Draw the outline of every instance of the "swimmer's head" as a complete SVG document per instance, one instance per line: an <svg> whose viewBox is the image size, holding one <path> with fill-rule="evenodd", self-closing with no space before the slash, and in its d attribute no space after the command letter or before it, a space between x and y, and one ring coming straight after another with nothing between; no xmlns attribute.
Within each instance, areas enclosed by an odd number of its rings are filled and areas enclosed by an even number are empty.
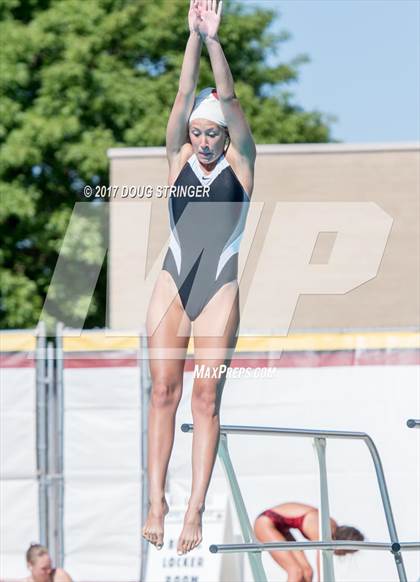
<svg viewBox="0 0 420 582"><path fill-rule="evenodd" d="M205 119L196 119L190 124L189 131L189 136L193 150L201 164L211 164L217 160L226 150L229 144L229 135L226 129L212 122Z"/></svg>
<svg viewBox="0 0 420 582"><path fill-rule="evenodd" d="M364 536L357 528L350 526L342 525L337 527L333 539L337 541L364 541ZM334 554L339 556L343 556L349 553L353 553L358 550L335 549Z"/></svg>
<svg viewBox="0 0 420 582"><path fill-rule="evenodd" d="M202 164L210 164L218 159L228 146L230 141L227 125L220 104L216 91L213 87L208 87L199 93L195 100L194 108L189 119L189 135L193 150Z"/></svg>
<svg viewBox="0 0 420 582"><path fill-rule="evenodd" d="M36 543L32 543L26 553L26 557L27 565L35 582L49 582L51 574L53 570L51 560L48 549L44 546Z"/></svg>
<svg viewBox="0 0 420 582"><path fill-rule="evenodd" d="M212 87L208 87L204 89L196 96L192 112L189 119L189 123L197 119L205 119L223 127L227 129L227 124L224 117L218 96L216 89Z"/></svg>

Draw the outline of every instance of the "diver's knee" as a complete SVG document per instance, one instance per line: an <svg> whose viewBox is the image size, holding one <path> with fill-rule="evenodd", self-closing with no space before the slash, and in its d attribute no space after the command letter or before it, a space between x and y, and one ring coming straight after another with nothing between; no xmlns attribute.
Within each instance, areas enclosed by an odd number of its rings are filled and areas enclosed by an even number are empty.
<svg viewBox="0 0 420 582"><path fill-rule="evenodd" d="M207 416L214 416L217 404L217 382L201 381L194 384L191 402L191 407L193 415L195 414Z"/></svg>
<svg viewBox="0 0 420 582"><path fill-rule="evenodd" d="M302 568L298 565L294 565L287 568L288 579L287 582L304 582L303 572Z"/></svg>
<svg viewBox="0 0 420 582"><path fill-rule="evenodd" d="M153 381L150 399L151 405L157 408L162 408L170 406L177 406L180 400L182 393L182 383L179 381L172 381L165 379L160 379Z"/></svg>

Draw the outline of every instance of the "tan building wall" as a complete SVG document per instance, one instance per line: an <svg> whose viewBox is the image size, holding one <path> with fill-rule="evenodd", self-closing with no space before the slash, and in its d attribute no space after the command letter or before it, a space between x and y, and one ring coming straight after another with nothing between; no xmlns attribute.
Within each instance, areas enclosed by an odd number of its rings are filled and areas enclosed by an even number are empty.
<svg viewBox="0 0 420 582"><path fill-rule="evenodd" d="M254 193L241 252L241 266L245 265L241 284L242 329L283 330L290 324L290 331L333 328L362 329L418 326L420 317L419 293L420 165L420 144L335 144L258 146ZM111 202L109 272L109 326L116 329L134 329L143 323L151 292L166 249L169 234L167 198L122 198L123 186L154 187L167 185L167 164L163 148L125 148L110 150L111 184L118 187L117 195ZM260 268L264 263L270 270L261 275ZM276 223L274 212L276 202L278 211ZM269 228L271 238L268 245L266 239ZM323 284L323 278L328 272L330 277ZM348 268L343 269L343 260L348 262ZM246 253L250 247L250 253L245 264ZM284 302L283 311L276 308Z"/></svg>

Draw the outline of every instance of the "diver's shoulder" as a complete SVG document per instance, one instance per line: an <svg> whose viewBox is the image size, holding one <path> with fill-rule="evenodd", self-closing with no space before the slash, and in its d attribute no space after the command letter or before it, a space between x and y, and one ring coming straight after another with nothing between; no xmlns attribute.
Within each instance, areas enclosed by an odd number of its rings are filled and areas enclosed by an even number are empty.
<svg viewBox="0 0 420 582"><path fill-rule="evenodd" d="M225 158L243 188L248 195L251 196L254 185L254 162L246 157L239 154L231 145L225 153Z"/></svg>
<svg viewBox="0 0 420 582"><path fill-rule="evenodd" d="M181 171L193 153L192 145L189 143L185 143L182 147L177 155L170 158L168 158L169 168L169 184L171 185L175 182Z"/></svg>

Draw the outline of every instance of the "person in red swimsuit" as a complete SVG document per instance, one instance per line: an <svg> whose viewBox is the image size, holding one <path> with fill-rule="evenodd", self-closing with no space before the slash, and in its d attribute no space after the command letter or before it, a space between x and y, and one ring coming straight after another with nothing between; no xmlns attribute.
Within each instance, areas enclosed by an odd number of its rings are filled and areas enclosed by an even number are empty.
<svg viewBox="0 0 420 582"><path fill-rule="evenodd" d="M290 530L297 528L308 541L319 541L319 529L318 525L319 513L317 508L303 503L287 502L276 506L261 513L255 520L254 529L256 537L260 542L281 541L296 541ZM298 550L294 551L270 551L271 556L288 574L287 582L313 582L313 570L303 551ZM340 525L331 517L330 521L332 540L339 540L364 541L364 536L360 531L352 526ZM334 555L344 555L358 550L349 550L335 549ZM320 552L317 550L317 558L318 580L320 580Z"/></svg>

